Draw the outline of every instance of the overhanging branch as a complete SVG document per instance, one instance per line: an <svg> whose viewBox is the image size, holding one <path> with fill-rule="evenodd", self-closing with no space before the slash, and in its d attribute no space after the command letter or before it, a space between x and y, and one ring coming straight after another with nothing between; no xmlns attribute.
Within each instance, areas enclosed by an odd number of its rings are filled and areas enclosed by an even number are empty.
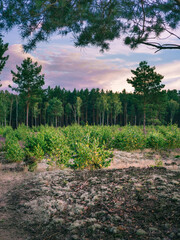
<svg viewBox="0 0 180 240"><path fill-rule="evenodd" d="M180 45L176 44L161 44L163 45L156 43L142 42L140 43L145 45L150 46L157 49L155 52L157 52L161 50L169 49L173 49L178 50L180 49Z"/></svg>

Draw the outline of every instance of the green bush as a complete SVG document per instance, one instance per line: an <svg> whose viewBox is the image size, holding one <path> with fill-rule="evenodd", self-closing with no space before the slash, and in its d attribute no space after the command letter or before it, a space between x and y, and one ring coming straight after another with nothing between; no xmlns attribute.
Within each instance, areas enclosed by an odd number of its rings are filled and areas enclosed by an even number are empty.
<svg viewBox="0 0 180 240"><path fill-rule="evenodd" d="M112 157L112 152L108 150L106 150L104 145L100 146L102 147L99 146L100 144L98 139L93 139L95 140L91 143L87 144L83 142L77 142L76 145L76 154L74 157L73 165L72 163L71 166L72 167L76 169L86 169L84 168L91 169L98 169L100 168L109 166L109 165L111 161L110 157Z"/></svg>
<svg viewBox="0 0 180 240"><path fill-rule="evenodd" d="M27 137L31 132L31 129L23 124L20 124L18 128L14 130L15 134L15 136L19 139L17 140L21 140L25 141Z"/></svg>
<svg viewBox="0 0 180 240"><path fill-rule="evenodd" d="M76 124L71 126L61 128L57 128L46 126L41 126L30 128L28 128L24 125L19 126L18 129L14 130L9 126L0 128L0 134L6 138L5 151L7 151L6 156L10 161L21 161L24 157L26 163L30 166L30 170L36 167L38 161L45 157L50 159L49 163L58 165L59 166L69 166L78 169L78 168L82 169L87 168L92 169L104 167L110 163L111 149L117 149L130 151L131 150L147 148L160 149L171 149L180 147L180 133L179 128L175 125L167 126L147 126L147 135L144 135L142 127L132 126L127 126L123 127L117 126L87 126L89 125L81 126ZM20 139L22 147L21 147L19 142Z"/></svg>
<svg viewBox="0 0 180 240"><path fill-rule="evenodd" d="M146 144L147 148L150 148L158 150L159 149L163 148L165 144L165 139L163 135L164 134L162 134L158 132L152 132L148 134L146 138Z"/></svg>
<svg viewBox="0 0 180 240"><path fill-rule="evenodd" d="M31 152L32 152L32 153L36 151L37 145L39 149L40 147L43 151L43 153L46 145L44 138L44 134L40 132L38 133L32 133L27 136L25 140L25 145L26 151Z"/></svg>
<svg viewBox="0 0 180 240"><path fill-rule="evenodd" d="M6 139L5 145L6 153L5 155L7 160L9 160L11 162L19 162L23 160L25 155L24 152L24 151L21 147L18 141L18 139L14 137L12 138L10 138L10 137Z"/></svg>
<svg viewBox="0 0 180 240"><path fill-rule="evenodd" d="M5 128L4 126L2 133L3 137L6 137L8 135L14 135L14 132L11 126L6 126Z"/></svg>
<svg viewBox="0 0 180 240"><path fill-rule="evenodd" d="M113 141L113 147L122 150L130 150L141 149L145 148L145 137L142 131L137 127L134 127L128 126L121 129L116 132Z"/></svg>

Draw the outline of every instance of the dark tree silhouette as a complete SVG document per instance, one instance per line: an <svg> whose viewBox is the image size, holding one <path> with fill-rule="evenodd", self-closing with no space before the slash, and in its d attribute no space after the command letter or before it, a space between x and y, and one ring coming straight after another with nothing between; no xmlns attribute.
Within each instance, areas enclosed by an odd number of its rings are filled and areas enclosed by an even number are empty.
<svg viewBox="0 0 180 240"><path fill-rule="evenodd" d="M26 51L35 48L38 41L47 41L52 34L56 33L62 35L66 35L71 32L75 38L75 46L79 46L83 47L89 45L94 45L100 47L102 51L109 49L109 42L120 37L124 37L124 42L132 48L135 48L142 44L153 47L157 50L168 49L180 49L179 41L180 37L176 35L175 30L178 28L180 20L180 0L158 0L154 1L148 0L67 0L52 0L48 1L44 0L14 0L8 1L4 0L0 0L0 25L3 30L8 30L17 24L22 37L28 40L24 47ZM169 40L162 44L159 40L162 33L167 33L167 37L173 37L173 42Z"/></svg>

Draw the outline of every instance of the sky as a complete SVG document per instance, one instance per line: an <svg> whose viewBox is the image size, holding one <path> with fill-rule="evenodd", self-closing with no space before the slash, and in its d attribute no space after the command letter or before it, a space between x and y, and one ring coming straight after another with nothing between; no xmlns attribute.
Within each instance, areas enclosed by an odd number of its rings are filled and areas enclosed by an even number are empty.
<svg viewBox="0 0 180 240"><path fill-rule="evenodd" d="M131 78L133 75L130 71L136 69L141 61L147 61L150 66L155 66L158 73L164 76L162 83L166 85L164 89L175 89L180 90L180 50L165 50L155 53L155 49L141 45L137 50L132 50L128 47L124 45L121 39L114 40L110 45L110 50L104 53L100 53L100 49L95 47L75 48L73 44L73 39L71 35L64 37L53 35L48 42L42 43L38 43L36 50L24 54L22 46L23 43L17 30L14 29L7 34L4 35L3 39L4 43L9 43L9 50L5 53L10 56L0 77L2 85L1 90L8 89L9 84L13 86L11 70L16 72L16 65L20 66L22 62L25 58L30 57L35 61L42 65L42 71L45 75L45 89L49 86L54 87L59 86L68 90L79 89L87 89L98 88L115 92L121 92L124 88L128 92L133 92L133 89L131 85L126 82L127 78Z"/></svg>

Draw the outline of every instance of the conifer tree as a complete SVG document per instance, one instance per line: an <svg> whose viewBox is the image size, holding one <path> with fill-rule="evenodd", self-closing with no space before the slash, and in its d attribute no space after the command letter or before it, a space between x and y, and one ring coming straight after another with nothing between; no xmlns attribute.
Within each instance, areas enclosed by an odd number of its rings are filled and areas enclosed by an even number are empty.
<svg viewBox="0 0 180 240"><path fill-rule="evenodd" d="M127 82L131 84L134 88L134 92L142 96L143 112L144 116L143 117L143 125L144 135L146 132L145 128L146 124L146 116L147 104L151 103L153 99L153 97L156 97L157 98L159 93L164 86L165 85L161 84L161 80L163 79L163 76L155 72L155 67L150 67L147 63L146 61L142 61L141 63L140 61L139 67L135 70L131 70L132 74L135 76L130 79L127 79Z"/></svg>
<svg viewBox="0 0 180 240"><path fill-rule="evenodd" d="M9 85L10 88L15 91L19 93L24 99L26 103L26 125L28 126L29 113L29 109L31 101L35 101L35 98L38 102L39 94L40 94L42 90L42 86L44 85L44 76L43 74L41 75L42 66L38 66L38 62L33 63L31 58L26 58L28 59L24 59L21 65L21 66L16 65L17 70L17 74L13 71L11 71L11 72L13 76L12 81L17 85L19 85L17 87L13 87Z"/></svg>

